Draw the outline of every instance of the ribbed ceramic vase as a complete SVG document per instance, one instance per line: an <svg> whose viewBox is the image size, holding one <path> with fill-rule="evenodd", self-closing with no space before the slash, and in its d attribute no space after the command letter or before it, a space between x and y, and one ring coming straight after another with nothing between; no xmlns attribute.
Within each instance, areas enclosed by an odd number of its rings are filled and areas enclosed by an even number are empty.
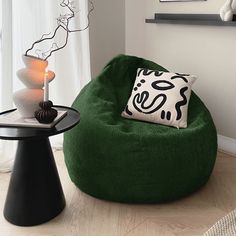
<svg viewBox="0 0 236 236"><path fill-rule="evenodd" d="M14 103L21 116L24 118L30 118L34 117L35 111L39 109L39 103L43 100L44 96L44 92L43 88L44 84L45 71L48 65L48 61L38 58L31 56L27 56L23 55L22 58L26 68L21 69L17 71L17 76L26 87L26 88L20 90L14 93L13 98ZM47 79L49 83L54 79L55 75L53 71L47 71Z"/></svg>

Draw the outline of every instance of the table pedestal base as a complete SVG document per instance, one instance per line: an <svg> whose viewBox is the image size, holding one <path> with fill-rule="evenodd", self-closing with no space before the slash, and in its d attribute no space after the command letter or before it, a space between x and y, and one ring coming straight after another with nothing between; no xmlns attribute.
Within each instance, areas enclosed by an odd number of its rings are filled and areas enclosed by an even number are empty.
<svg viewBox="0 0 236 236"><path fill-rule="evenodd" d="M24 226L31 226L40 224L50 220L59 214L65 208L65 199L51 148L50 143L48 138L34 138L32 139L27 139L19 141L13 170L8 190L4 211L4 215L7 220L15 225Z"/></svg>

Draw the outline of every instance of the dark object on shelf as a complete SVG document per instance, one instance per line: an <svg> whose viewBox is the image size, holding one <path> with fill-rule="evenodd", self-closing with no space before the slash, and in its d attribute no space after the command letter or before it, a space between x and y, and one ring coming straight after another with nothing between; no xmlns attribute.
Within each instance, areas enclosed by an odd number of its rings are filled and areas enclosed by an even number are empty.
<svg viewBox="0 0 236 236"><path fill-rule="evenodd" d="M233 21L222 21L219 14L176 14L160 13L156 13L154 19L146 19L145 22L148 23L157 23L176 24L181 24L200 25L207 25L226 26L236 26L236 15L233 16Z"/></svg>
<svg viewBox="0 0 236 236"><path fill-rule="evenodd" d="M47 129L23 127L14 127L0 126L0 138L7 140L19 140L16 155L14 166L8 190L4 211L4 217L10 222L19 226L31 226L40 224L50 220L59 214L65 208L65 199L58 174L50 144L48 137L54 135L65 132L78 124L80 120L80 114L75 109L59 106L54 106L60 111L67 111L67 115L61 121L57 123L53 129ZM15 111L15 109L0 114L4 114Z"/></svg>
<svg viewBox="0 0 236 236"><path fill-rule="evenodd" d="M44 101L39 103L39 106L42 108L35 112L35 117L39 122L40 123L48 124L52 122L56 118L58 113L57 110L56 110L52 108L53 104L52 101L48 100L49 101Z"/></svg>

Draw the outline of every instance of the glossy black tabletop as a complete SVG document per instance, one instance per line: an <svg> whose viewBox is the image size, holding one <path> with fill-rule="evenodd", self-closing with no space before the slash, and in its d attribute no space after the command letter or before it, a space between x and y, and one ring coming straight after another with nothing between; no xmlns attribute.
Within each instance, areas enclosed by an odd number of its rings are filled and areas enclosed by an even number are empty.
<svg viewBox="0 0 236 236"><path fill-rule="evenodd" d="M79 123L80 119L80 115L79 112L72 108L61 106L53 106L59 110L63 110L68 112L67 113L65 117L57 123L54 127L50 128L43 128L21 127L16 127L0 126L0 139L11 140L20 140L30 138L34 138L47 137L59 134L64 132L72 128ZM7 112L11 112L15 110L15 109L7 111L6 111L0 114L6 114Z"/></svg>

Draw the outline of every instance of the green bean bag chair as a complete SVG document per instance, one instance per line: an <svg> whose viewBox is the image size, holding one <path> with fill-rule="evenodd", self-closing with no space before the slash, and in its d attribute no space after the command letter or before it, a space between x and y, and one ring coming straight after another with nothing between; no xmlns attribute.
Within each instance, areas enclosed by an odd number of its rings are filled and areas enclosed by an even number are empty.
<svg viewBox="0 0 236 236"><path fill-rule="evenodd" d="M174 200L194 192L206 183L213 169L216 157L217 147L216 130L209 111L193 91L189 102L188 129L178 129L171 127L122 118L121 113L125 107L132 90L136 75L137 68L146 68L167 71L162 67L145 59L129 56L119 55L108 63L99 76L84 87L73 103L73 108L77 109L81 115L80 125L65 133L64 140L64 148L65 160L71 180L84 192L99 198L114 201L132 203L155 203Z"/></svg>

